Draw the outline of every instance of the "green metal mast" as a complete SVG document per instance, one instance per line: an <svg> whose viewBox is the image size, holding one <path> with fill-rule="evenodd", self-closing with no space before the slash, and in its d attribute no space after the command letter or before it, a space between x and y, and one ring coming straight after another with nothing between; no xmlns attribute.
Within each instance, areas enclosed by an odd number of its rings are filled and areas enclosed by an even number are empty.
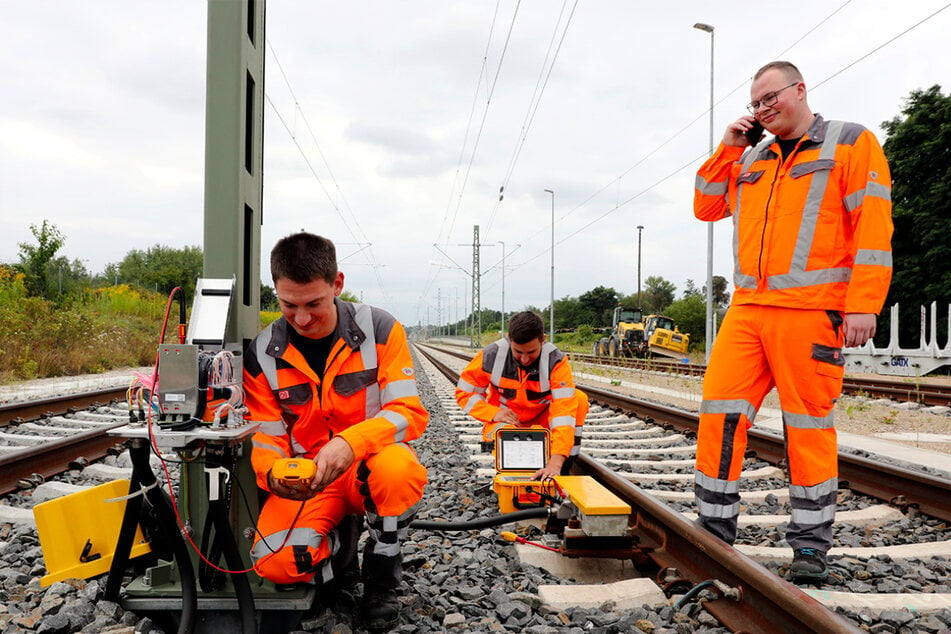
<svg viewBox="0 0 951 634"><path fill-rule="evenodd" d="M262 223L263 175L263 118L264 96L265 0L208 0L204 226L204 278L235 278L236 284L225 340L244 348L259 330L260 280L260 228Z"/></svg>

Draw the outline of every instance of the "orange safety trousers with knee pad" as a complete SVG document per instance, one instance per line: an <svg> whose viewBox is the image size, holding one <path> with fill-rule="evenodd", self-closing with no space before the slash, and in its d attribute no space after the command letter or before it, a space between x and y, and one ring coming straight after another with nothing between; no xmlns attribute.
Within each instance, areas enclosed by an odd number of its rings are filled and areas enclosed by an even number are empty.
<svg viewBox="0 0 951 634"><path fill-rule="evenodd" d="M409 523L415 515L428 474L408 444L394 444L354 464L318 495L302 502L269 495L260 515L257 535L251 553L255 571L261 576L279 584L308 582L315 578L324 583L334 578L329 563L338 546L334 529L346 515L366 513L370 529L369 549L384 555L384 562L399 556L399 538L405 536ZM381 575L381 586L399 582L399 572L387 569ZM374 576L373 564L364 555L364 574Z"/></svg>
<svg viewBox="0 0 951 634"><path fill-rule="evenodd" d="M730 544L736 537L740 479L747 442L747 434L766 395L776 386L779 395L788 469L791 518L785 538L792 548L810 547L825 551L830 550L838 484L836 432L833 425L833 409L841 391L844 372L842 317L840 312L747 304L731 306L717 336L705 374L697 446L695 490L700 524Z"/></svg>

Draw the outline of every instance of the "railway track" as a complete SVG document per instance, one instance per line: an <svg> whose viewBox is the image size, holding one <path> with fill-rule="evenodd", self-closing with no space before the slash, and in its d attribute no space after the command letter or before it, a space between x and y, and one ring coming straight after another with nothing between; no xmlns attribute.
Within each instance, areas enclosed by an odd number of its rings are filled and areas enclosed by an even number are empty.
<svg viewBox="0 0 951 634"><path fill-rule="evenodd" d="M16 490L22 482L41 481L69 470L79 465L91 463L121 449L115 438L108 435L108 431L129 422L127 412L108 404L125 396L125 388L113 390L99 390L87 393L0 406L0 496Z"/></svg>
<svg viewBox="0 0 951 634"><path fill-rule="evenodd" d="M582 456L575 470L595 477L636 509L631 519L646 552L650 552L652 577L668 592L697 587L713 578L721 585L700 593L705 610L734 631L856 631L857 613L879 613L890 606L912 605L923 614L931 613L936 603L951 606L951 598L938 592L884 595L844 590L841 581L817 590L796 588L782 579L783 568L790 556L789 548L764 546L762 535L752 532L745 545L743 535L755 530L775 532L783 520L769 515L760 500L783 497L782 482L774 487L769 481L783 478L777 468L762 466L743 477L758 489L744 493L744 502L761 514L741 525L741 537L736 549L729 549L691 524L692 435L697 423L689 412L623 398L608 391L585 387L600 407L594 408L587 424ZM124 390L86 395L81 403L67 398L48 400L25 409L11 406L0 407L0 488L3 494L84 465L121 448L106 430L129 422L127 409L106 403L107 399L124 395ZM887 503L865 502L864 519L840 511L836 524L862 521L869 535L905 523L898 531L912 534L926 521L949 522L951 493L948 481L887 466L884 477L876 460L843 456L842 480L847 480L855 497L873 496ZM915 553L913 540L896 547L844 548L839 558L855 561L905 561L916 558L926 561L945 556L944 576L950 568L947 542L951 535L938 539L941 531L933 531L927 554ZM763 463L782 458L780 438L752 434L749 447ZM620 419L641 429L634 434L646 437L627 452L621 449L632 442L627 433L598 432L598 427ZM452 405L452 382L447 379L445 400ZM835 549L829 557L834 577L838 569ZM833 608L853 616L852 621L833 612ZM723 598L736 590L741 600ZM39 420L29 421L39 411L44 414ZM466 355L456 355L458 366Z"/></svg>
<svg viewBox="0 0 951 634"><path fill-rule="evenodd" d="M876 588L901 588L901 583L862 584L880 560L894 562L897 570L911 561L946 576L951 555L951 532L946 528L951 516L951 481L913 470L847 454L840 455L842 490L836 524L842 539L855 532L867 534L866 546L841 546L830 551L831 579L820 588L797 588L782 578L791 555L791 549L777 544L788 516L780 515L785 495L784 475L775 465L782 459L782 439L778 436L751 432L748 465L743 477L743 503L750 515L741 515L738 545L731 549L692 524L693 435L698 424L694 414L584 386L592 401L602 406L590 414L576 472L592 475L636 509L630 521L653 564L651 570L667 578L666 585L681 583L691 587L714 578L723 585L703 607L733 631L788 631L839 632L856 631L870 616L911 607L923 615L951 605L951 589L939 584L929 592L876 592ZM640 439L599 431L600 420L617 418L619 411L642 429ZM430 348L421 352L439 367L450 388L457 373L466 354L446 352L450 357L435 358ZM892 535L904 532L904 540L884 539L889 545L875 548L876 535ZM919 525L935 528L921 533L922 543L915 540ZM733 589L739 593L740 600L727 598ZM833 610L853 616L845 619Z"/></svg>

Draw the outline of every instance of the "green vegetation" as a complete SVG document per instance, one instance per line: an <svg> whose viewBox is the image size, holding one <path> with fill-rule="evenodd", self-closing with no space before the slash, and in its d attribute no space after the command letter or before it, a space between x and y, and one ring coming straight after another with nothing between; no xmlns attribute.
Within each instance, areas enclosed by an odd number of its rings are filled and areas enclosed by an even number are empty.
<svg viewBox="0 0 951 634"><path fill-rule="evenodd" d="M882 146L888 158L892 179L893 220L895 229L892 242L894 272L886 307L899 303L900 346L917 348L919 340L920 306L936 302L939 313L936 322L938 341L947 342L948 322L943 313L951 303L951 242L947 239L951 231L951 101L951 95L942 95L940 86L936 85L928 89L912 91L900 116L881 124L889 136ZM887 346L889 330L886 316L878 322L876 345Z"/></svg>
<svg viewBox="0 0 951 634"><path fill-rule="evenodd" d="M160 295L134 289L126 285L96 289L86 289L55 301L29 295L25 274L8 267L0 267L0 348L5 352L0 357L0 382L55 376L103 372L113 368L153 364L166 300Z"/></svg>
<svg viewBox="0 0 951 634"><path fill-rule="evenodd" d="M686 289L680 299L675 299L676 286L661 276L651 276L646 279L639 303L637 295L622 296L614 288L599 286L577 297L566 297L555 300L555 344L565 351L591 353L595 342L611 330L614 307L619 305L642 308L644 314L664 314L674 319L680 331L691 335L690 351L704 352L705 348L705 288L698 289L691 280L687 281ZM466 336L480 330L482 345L487 344L499 337L503 328L499 311L483 309L480 314L471 315L459 321L438 326L430 325L427 335L445 334ZM713 276L713 296L718 314L725 312L730 300L727 280L721 276ZM517 310L532 310L541 316L548 332L550 313L549 307L526 306Z"/></svg>

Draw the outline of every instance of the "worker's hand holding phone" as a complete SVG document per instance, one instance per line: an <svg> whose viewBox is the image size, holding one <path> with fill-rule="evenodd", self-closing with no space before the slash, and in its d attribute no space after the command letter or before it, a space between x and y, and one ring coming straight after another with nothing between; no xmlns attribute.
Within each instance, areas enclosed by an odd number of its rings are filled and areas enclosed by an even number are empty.
<svg viewBox="0 0 951 634"><path fill-rule="evenodd" d="M763 126L759 121L754 119L751 128L744 133L751 146L755 146L761 139L765 131Z"/></svg>

